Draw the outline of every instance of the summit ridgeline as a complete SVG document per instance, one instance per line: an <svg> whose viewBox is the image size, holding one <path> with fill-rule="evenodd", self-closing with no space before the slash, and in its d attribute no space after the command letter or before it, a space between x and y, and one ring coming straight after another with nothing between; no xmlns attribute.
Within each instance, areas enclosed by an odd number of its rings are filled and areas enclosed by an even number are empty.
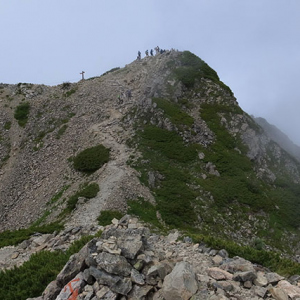
<svg viewBox="0 0 300 300"><path fill-rule="evenodd" d="M246 247L257 262L268 264L269 254L277 251L283 257L292 259L290 271L298 260L300 212L300 165L296 158L281 148L277 142L251 117L241 109L231 89L221 81L217 73L207 63L188 51L180 52L171 50L136 60L122 68L115 68L99 76L73 83L66 82L56 86L50 86L21 83L16 85L0 84L0 216L1 246L15 245L32 237L34 233L52 234L62 230L71 231L75 228L96 228L101 220L129 214L136 216L156 230L163 233L176 229L209 242L217 248L229 248L237 255L239 247Z"/></svg>

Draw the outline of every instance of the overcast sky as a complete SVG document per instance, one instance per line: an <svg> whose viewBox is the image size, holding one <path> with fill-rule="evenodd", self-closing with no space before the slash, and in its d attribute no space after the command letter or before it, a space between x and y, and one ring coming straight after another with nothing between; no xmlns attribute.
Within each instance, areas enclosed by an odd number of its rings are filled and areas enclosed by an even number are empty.
<svg viewBox="0 0 300 300"><path fill-rule="evenodd" d="M300 15L300 0L150 0L146 1L126 0L0 0L0 82L12 84L22 82L56 85L68 81L74 82L81 79L80 71L85 70L86 78L99 75L115 67L123 67L135 59L139 49L144 56L144 51L159 46L165 49L189 50L204 60L216 71L223 82L230 86L242 108L248 113L265 118L284 132L296 143L300 145Z"/></svg>

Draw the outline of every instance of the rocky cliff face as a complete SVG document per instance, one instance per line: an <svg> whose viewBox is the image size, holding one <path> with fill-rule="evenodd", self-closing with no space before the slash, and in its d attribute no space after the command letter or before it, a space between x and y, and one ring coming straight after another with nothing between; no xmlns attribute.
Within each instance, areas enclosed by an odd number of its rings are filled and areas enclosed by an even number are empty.
<svg viewBox="0 0 300 300"><path fill-rule="evenodd" d="M102 76L72 84L66 83L53 87L29 84L7 85L3 83L0 87L1 106L0 139L0 226L1 230L25 227L42 217L39 221L48 222L55 221L66 206L68 199L86 183L96 183L101 190L93 199L78 201L75 211L64 216L63 222L67 228L97 224L97 218L102 210L118 210L124 212L130 209L138 213L148 208L151 219L159 226L193 228L206 234L211 232L220 236L233 239L240 243L252 243L256 237L264 239L270 248L279 248L288 241L292 248L297 248L299 204L298 199L300 176L300 165L266 135L262 129L242 110L230 89L220 81L215 71L198 58L188 52L168 51L162 54L132 62L124 68L114 70ZM89 176L73 168L72 158L85 149L101 144L110 149L110 161ZM25 124L17 121L15 112L23 105L30 107Z"/></svg>

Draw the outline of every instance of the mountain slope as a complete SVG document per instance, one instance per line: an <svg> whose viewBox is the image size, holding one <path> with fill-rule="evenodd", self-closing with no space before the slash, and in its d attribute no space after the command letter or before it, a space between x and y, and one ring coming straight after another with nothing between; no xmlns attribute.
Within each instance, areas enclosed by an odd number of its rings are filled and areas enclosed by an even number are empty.
<svg viewBox="0 0 300 300"><path fill-rule="evenodd" d="M133 62L122 69L115 69L102 76L72 84L66 83L53 87L26 84L12 85L1 85L1 155L2 163L0 176L1 230L28 226L39 218L39 222L59 220L64 222L66 227L97 223L97 218L102 210L118 210L135 214L158 227L176 228L231 239L243 244L254 244L258 238L269 247L287 252L297 249L300 205L300 167L298 162L270 139L251 117L241 110L232 92L206 63L188 51L182 52L168 51L163 54ZM100 144L110 149L110 160L90 175L75 170L73 164L75 157L84 150ZM96 183L101 190L90 199L82 195L86 184ZM130 89L132 97L127 97ZM15 114L20 110L21 117ZM73 201L75 205L67 207Z"/></svg>
<svg viewBox="0 0 300 300"><path fill-rule="evenodd" d="M297 159L299 162L300 160L300 147L295 144L289 139L287 135L286 135L275 126L268 123L265 119L260 117L256 117L257 118L254 118L255 122L261 126L264 130L266 134L282 148Z"/></svg>

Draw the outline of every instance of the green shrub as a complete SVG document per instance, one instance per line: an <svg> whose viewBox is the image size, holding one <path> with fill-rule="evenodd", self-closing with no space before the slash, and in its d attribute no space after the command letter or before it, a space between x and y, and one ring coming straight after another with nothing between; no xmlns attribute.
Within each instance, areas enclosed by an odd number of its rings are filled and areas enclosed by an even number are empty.
<svg viewBox="0 0 300 300"><path fill-rule="evenodd" d="M83 188L73 195L68 198L66 212L70 212L75 208L78 201L79 197L83 197L88 199L96 197L98 192L99 192L99 185L96 183L93 183L89 184L85 184L83 187Z"/></svg>
<svg viewBox="0 0 300 300"><path fill-rule="evenodd" d="M11 123L12 122L8 121L4 124L4 129L7 130L9 130L11 127Z"/></svg>
<svg viewBox="0 0 300 300"><path fill-rule="evenodd" d="M155 151L158 151L167 157L167 158L176 160L180 162L186 162L193 161L197 156L197 146L193 145L189 146L184 145L181 137L175 132L149 125L145 127L144 131L141 134L142 139L141 142L142 146L145 146Z"/></svg>
<svg viewBox="0 0 300 300"><path fill-rule="evenodd" d="M27 102L26 102L18 105L15 110L14 116L18 123L21 127L25 127L26 124L28 120L28 116L30 108L30 104Z"/></svg>
<svg viewBox="0 0 300 300"><path fill-rule="evenodd" d="M65 124L58 130L56 137L56 139L60 139L60 138L64 133L66 130L68 126Z"/></svg>
<svg viewBox="0 0 300 300"><path fill-rule="evenodd" d="M194 119L189 115L180 109L180 108L176 103L172 103L164 99L160 98L154 98L153 100L157 105L157 107L162 109L169 118L171 122L179 128L180 128L184 125L190 127L194 124Z"/></svg>
<svg viewBox="0 0 300 300"><path fill-rule="evenodd" d="M73 88L75 89L72 89L68 91L64 94L66 96L64 97L69 97L76 92L77 89Z"/></svg>
<svg viewBox="0 0 300 300"><path fill-rule="evenodd" d="M71 185L64 185L66 186L62 186L64 187L52 197L48 204L52 204L59 200L63 194L70 186Z"/></svg>
<svg viewBox="0 0 300 300"><path fill-rule="evenodd" d="M113 219L115 218L119 220L123 215L121 212L113 210L103 210L105 211L101 211L101 213L99 217L97 218L98 222L98 224L103 226L110 225L112 220Z"/></svg>
<svg viewBox="0 0 300 300"><path fill-rule="evenodd" d="M72 254L77 253L88 241L92 239L92 236L86 236L74 242L71 246L65 253L60 251L52 252L46 251L42 251L31 256L29 261L25 262L22 266L13 269L0 272L0 299L11 300L19 299L20 300L40 296L48 284L55 279L58 274L67 262Z"/></svg>
<svg viewBox="0 0 300 300"><path fill-rule="evenodd" d="M100 189L99 190L99 185L96 183L92 183L88 185L85 185L83 189L78 192L78 194L80 197L84 197L89 199L92 198L96 197Z"/></svg>
<svg viewBox="0 0 300 300"><path fill-rule="evenodd" d="M109 161L109 152L111 151L102 145L99 145L94 147L88 148L79 153L73 160L73 163L75 170L88 173L91 173L99 169L104 164Z"/></svg>

